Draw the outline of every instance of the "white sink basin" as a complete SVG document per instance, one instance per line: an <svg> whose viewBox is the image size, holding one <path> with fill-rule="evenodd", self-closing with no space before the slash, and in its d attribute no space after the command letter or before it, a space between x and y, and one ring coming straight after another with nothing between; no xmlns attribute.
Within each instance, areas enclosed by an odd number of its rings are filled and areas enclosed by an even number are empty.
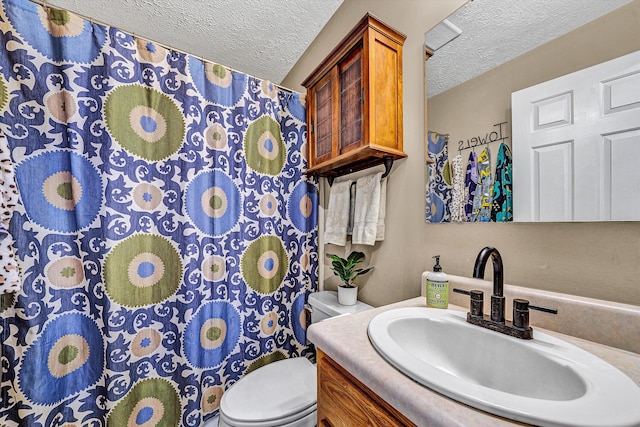
<svg viewBox="0 0 640 427"><path fill-rule="evenodd" d="M375 349L393 366L417 382L451 398L482 410L514 420L545 426L590 426L597 427L640 426L640 388L630 378L614 367L595 356L571 344L535 330L533 340L522 340L466 323L466 313L450 310L412 307L389 310L374 317L368 327L369 337Z"/></svg>

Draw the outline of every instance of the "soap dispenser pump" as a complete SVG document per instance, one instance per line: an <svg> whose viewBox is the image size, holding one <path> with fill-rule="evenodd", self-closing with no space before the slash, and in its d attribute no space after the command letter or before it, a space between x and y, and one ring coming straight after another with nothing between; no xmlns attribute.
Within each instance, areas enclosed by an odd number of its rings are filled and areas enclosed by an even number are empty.
<svg viewBox="0 0 640 427"><path fill-rule="evenodd" d="M432 256L436 261L432 272L429 272L426 277L427 296L426 298L428 307L441 308L448 309L448 304L449 282L448 277L442 270L442 268L439 263L440 255Z"/></svg>

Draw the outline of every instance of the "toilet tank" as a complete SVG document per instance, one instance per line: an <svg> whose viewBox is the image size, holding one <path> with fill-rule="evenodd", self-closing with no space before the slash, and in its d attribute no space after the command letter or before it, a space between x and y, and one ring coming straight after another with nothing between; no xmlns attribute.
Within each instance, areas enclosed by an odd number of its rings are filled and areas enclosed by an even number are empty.
<svg viewBox="0 0 640 427"><path fill-rule="evenodd" d="M347 314L352 314L374 308L373 307L360 301L359 301L354 305L349 306L338 304L337 291L322 291L311 293L308 298L308 303L311 308L311 318L312 324L331 317Z"/></svg>

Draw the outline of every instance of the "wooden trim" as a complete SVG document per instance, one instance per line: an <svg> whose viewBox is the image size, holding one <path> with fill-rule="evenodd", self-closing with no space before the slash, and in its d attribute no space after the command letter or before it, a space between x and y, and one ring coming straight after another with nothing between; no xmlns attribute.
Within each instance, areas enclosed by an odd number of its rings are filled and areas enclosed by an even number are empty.
<svg viewBox="0 0 640 427"><path fill-rule="evenodd" d="M360 167L359 161L369 161L367 168L382 164L385 157L390 157L396 160L407 157L406 153L387 147L372 145L362 147L350 151L342 155L337 157L329 163L320 164L307 169L305 173L309 175L326 176L338 176L364 169L366 167ZM344 167L345 171L340 170Z"/></svg>
<svg viewBox="0 0 640 427"><path fill-rule="evenodd" d="M430 157L428 145L428 95L427 91L428 77L426 71L426 61L435 53L426 47L425 48L424 82L425 100L425 105L424 120L425 128L424 132L425 144L425 151L426 165L435 163L435 160Z"/></svg>

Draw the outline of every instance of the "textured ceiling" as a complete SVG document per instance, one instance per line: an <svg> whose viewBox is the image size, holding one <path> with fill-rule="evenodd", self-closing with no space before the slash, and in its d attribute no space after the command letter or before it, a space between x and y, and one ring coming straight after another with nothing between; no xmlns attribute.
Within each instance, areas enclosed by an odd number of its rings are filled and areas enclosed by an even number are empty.
<svg viewBox="0 0 640 427"><path fill-rule="evenodd" d="M631 1L632 0L475 0L466 4L451 15L448 20L462 30L462 34L451 42L439 49L435 53L427 62L428 84L428 96L432 97L474 77L601 16Z"/></svg>
<svg viewBox="0 0 640 427"><path fill-rule="evenodd" d="M48 0L50 6L69 10L98 22L110 25L139 36L275 83L280 83L344 0L206 0Z"/></svg>

